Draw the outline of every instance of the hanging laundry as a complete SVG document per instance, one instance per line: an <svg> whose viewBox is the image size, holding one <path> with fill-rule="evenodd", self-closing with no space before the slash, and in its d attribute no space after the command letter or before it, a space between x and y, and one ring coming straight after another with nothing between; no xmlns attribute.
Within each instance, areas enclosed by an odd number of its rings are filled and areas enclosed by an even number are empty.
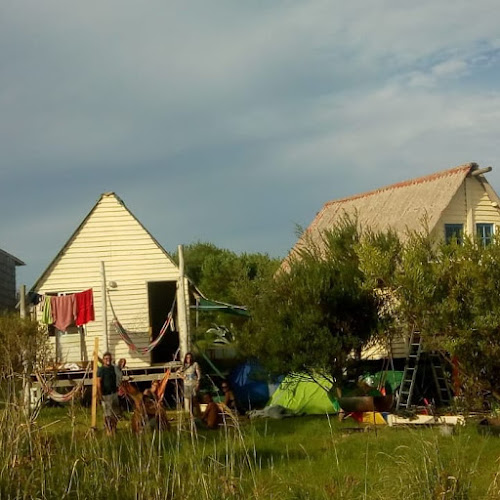
<svg viewBox="0 0 500 500"><path fill-rule="evenodd" d="M41 310L42 314L40 319L42 323L49 325L53 323L53 319L51 311L51 297L46 295L44 297L43 295L43 300L41 303L42 307Z"/></svg>
<svg viewBox="0 0 500 500"><path fill-rule="evenodd" d="M95 318L93 300L93 289L89 289L82 292L75 294L76 304L76 320L75 322L78 327L96 319Z"/></svg>
<svg viewBox="0 0 500 500"><path fill-rule="evenodd" d="M39 304L43 299L43 296L35 292L31 291L27 293L27 300L28 304L35 305L35 306Z"/></svg>
<svg viewBox="0 0 500 500"><path fill-rule="evenodd" d="M75 294L70 295L56 296L51 297L51 309L55 327L61 331L66 331L69 326L75 323L76 313L76 307Z"/></svg>

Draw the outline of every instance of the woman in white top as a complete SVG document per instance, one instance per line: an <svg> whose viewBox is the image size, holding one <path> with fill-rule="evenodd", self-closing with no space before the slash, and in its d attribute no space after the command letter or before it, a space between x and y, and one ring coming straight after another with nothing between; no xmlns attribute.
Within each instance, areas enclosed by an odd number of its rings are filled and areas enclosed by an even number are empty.
<svg viewBox="0 0 500 500"><path fill-rule="evenodd" d="M201 375L201 371L198 363L193 358L192 353L188 352L185 356L182 368L180 374L184 382L184 398L189 400L190 411L193 412L193 403L196 399L196 395L200 387Z"/></svg>

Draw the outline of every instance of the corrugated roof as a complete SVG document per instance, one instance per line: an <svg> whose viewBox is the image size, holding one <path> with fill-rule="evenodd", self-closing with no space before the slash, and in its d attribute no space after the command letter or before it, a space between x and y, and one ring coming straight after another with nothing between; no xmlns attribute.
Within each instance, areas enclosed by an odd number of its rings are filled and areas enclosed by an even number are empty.
<svg viewBox="0 0 500 500"><path fill-rule="evenodd" d="M424 218L431 231L468 174L479 167L476 163L469 163L458 167L442 171L426 176L394 184L372 191L337 200L330 201L326 203L292 249L284 264L290 257L294 253L308 242L321 245L321 234L325 231L332 228L345 215L356 215L361 229L370 228L377 231L394 230L403 237L408 231L421 230Z"/></svg>

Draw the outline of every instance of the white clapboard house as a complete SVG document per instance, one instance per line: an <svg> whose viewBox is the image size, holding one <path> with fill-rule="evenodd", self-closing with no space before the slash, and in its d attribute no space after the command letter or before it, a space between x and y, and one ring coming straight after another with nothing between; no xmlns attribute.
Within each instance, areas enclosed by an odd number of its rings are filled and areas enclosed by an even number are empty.
<svg viewBox="0 0 500 500"><path fill-rule="evenodd" d="M179 309L179 304L189 303L188 282L167 252L132 213L115 193L109 192L103 194L30 290L42 296L72 294L91 289L93 293L95 319L82 326L71 325L64 331L60 331L51 324L46 327L53 349L53 355L60 367L84 367L92 357L95 337L99 337L99 354L109 349L115 359L126 358L128 368L142 377L135 380L151 380L148 374L160 372L166 364L181 358L189 347L189 307ZM172 311L172 319L166 332L156 347L148 352L144 351L158 336L168 316ZM41 304L31 306L32 316L41 321ZM120 333L116 325L116 318L132 343L132 348Z"/></svg>

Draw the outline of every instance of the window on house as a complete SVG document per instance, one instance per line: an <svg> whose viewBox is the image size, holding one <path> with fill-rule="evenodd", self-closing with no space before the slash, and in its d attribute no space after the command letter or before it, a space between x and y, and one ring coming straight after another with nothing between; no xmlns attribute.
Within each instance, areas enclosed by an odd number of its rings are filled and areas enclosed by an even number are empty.
<svg viewBox="0 0 500 500"><path fill-rule="evenodd" d="M479 240L484 246L488 245L492 242L494 231L493 224L485 223L476 224L476 230L477 236Z"/></svg>
<svg viewBox="0 0 500 500"><path fill-rule="evenodd" d="M446 243L450 243L455 240L460 246L463 242L463 224L445 224L445 239Z"/></svg>
<svg viewBox="0 0 500 500"><path fill-rule="evenodd" d="M47 325L48 333L49 336L56 336L56 333L59 332L59 334L63 336L71 334L80 334L83 327L79 327L75 325L71 325L66 329L68 330L64 331L58 330L53 324L51 325Z"/></svg>

